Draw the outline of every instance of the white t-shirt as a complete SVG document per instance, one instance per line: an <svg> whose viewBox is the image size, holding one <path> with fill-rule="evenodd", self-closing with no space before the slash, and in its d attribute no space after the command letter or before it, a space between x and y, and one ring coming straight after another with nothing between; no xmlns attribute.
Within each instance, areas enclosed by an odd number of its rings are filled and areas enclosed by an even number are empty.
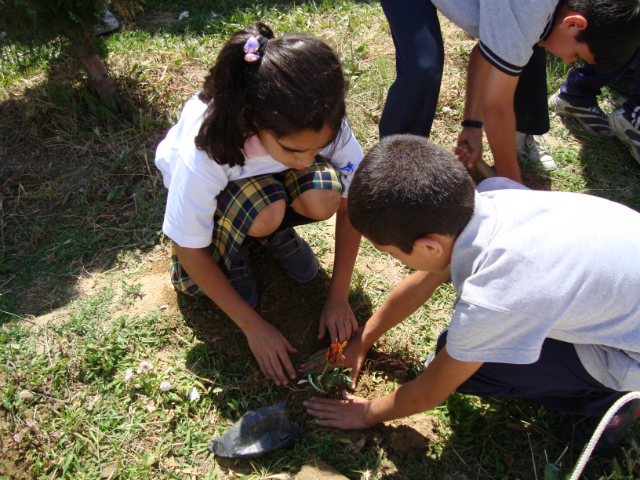
<svg viewBox="0 0 640 480"><path fill-rule="evenodd" d="M559 4L559 0L432 0L432 2L443 15L465 31L480 41L480 52L493 66L510 75L519 75L523 68L528 62L532 54L532 48L539 40L547 38L553 27L555 11Z"/></svg>
<svg viewBox="0 0 640 480"><path fill-rule="evenodd" d="M593 196L572 193L517 190L499 190L477 194L474 215L454 244L451 266L453 286L457 293L455 309L447 339L447 351L455 360L466 361L529 364L537 361L545 338L551 338L574 344L584 368L602 384L618 391L640 390L640 214L622 205Z"/></svg>
<svg viewBox="0 0 640 480"><path fill-rule="evenodd" d="M157 147L155 163L162 174L164 184L169 190L162 232L181 246L191 248L200 248L208 246L211 242L218 194L225 188L230 181L266 174L282 172L288 168L268 155L257 135L248 139L243 150L246 160L244 166L236 166L220 165L214 161L203 151L196 148L194 140L199 131L207 105L199 99L197 93L185 104L178 123L170 129L165 138ZM363 157L363 152L345 119L341 137L330 158L330 162L341 174L341 182L344 188L343 197L346 197L353 175ZM330 145L322 154L330 150Z"/></svg>

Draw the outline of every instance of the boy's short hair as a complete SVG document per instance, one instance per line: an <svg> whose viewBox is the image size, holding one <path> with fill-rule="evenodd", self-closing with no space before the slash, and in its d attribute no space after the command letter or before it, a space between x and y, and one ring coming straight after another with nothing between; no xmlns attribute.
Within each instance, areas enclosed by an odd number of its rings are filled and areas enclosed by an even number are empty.
<svg viewBox="0 0 640 480"><path fill-rule="evenodd" d="M581 13L587 19L587 27L575 37L576 41L587 44L595 59L595 67L597 71L602 72L610 71L626 62L640 46L640 0L567 0L566 5L569 9Z"/></svg>
<svg viewBox="0 0 640 480"><path fill-rule="evenodd" d="M412 135L392 135L384 138L369 151L357 169L349 190L347 209L350 222L359 232L378 245L393 246L408 254L412 253L414 241L429 234L458 235L464 228L474 213L475 185L465 168L452 153L434 144L424 137Z"/></svg>

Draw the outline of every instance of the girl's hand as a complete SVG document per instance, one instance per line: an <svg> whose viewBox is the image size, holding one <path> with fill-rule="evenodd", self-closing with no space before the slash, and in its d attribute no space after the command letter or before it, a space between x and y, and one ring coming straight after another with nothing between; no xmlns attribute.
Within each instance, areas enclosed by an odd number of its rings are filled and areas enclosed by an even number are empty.
<svg viewBox="0 0 640 480"><path fill-rule="evenodd" d="M343 400L338 400L312 397L309 401L302 402L309 414L316 417L315 423L320 426L337 428L345 430L356 430L370 428L376 424L368 419L369 401L365 399L350 395L343 389Z"/></svg>
<svg viewBox="0 0 640 480"><path fill-rule="evenodd" d="M277 386L288 384L287 376L282 367L284 367L292 381L296 376L295 371L289 358L288 353L298 353L277 329L264 320L263 322L249 331L245 331L250 348L258 362L263 374L267 377L272 378Z"/></svg>
<svg viewBox="0 0 640 480"><path fill-rule="evenodd" d="M358 324L347 300L327 298L321 313L319 328L318 339L322 339L325 334L325 330L328 330L332 342L338 337L340 343L349 340L354 332L358 329Z"/></svg>

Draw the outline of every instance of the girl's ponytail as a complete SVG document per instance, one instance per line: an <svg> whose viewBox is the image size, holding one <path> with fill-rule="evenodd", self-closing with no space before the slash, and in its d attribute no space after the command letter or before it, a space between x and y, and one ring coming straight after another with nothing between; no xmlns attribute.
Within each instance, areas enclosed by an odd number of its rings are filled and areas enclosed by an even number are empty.
<svg viewBox="0 0 640 480"><path fill-rule="evenodd" d="M195 140L196 146L207 153L217 163L230 166L243 165L245 160L241 150L247 138L257 133L258 129L271 131L279 137L307 130L319 131L327 125L339 136L345 114L345 100L347 88L339 61L332 49L319 39L300 34L290 34L275 39L270 28L262 23L256 23L250 27L235 33L223 47L214 66L206 77L203 89L199 95L200 100L209 104L203 123ZM245 59L245 45L252 47L250 55ZM252 36L256 39L247 43ZM255 60L254 53L260 56ZM259 47L256 53L256 43Z"/></svg>
<svg viewBox="0 0 640 480"><path fill-rule="evenodd" d="M274 36L269 27L261 23L257 23L246 29L236 32L223 47L214 66L206 77L203 89L199 95L200 100L209 104L205 119L195 140L196 146L205 152L219 164L227 164L231 167L244 164L244 157L241 151L246 139L257 132L252 120L251 108L248 102L247 88L250 88L250 76L246 71L258 69L260 61L252 63L245 61L244 45L252 35L260 42L263 38L270 39Z"/></svg>

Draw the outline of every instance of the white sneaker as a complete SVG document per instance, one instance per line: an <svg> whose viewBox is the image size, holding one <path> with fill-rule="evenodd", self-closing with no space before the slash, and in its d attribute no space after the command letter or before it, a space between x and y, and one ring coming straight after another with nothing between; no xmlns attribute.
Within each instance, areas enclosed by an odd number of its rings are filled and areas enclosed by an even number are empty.
<svg viewBox="0 0 640 480"><path fill-rule="evenodd" d="M540 143L538 143L533 135L525 134L520 132L516 132L516 148L519 162L523 164L530 163L538 164L546 171L556 170L557 166L553 158L544 148Z"/></svg>
<svg viewBox="0 0 640 480"><path fill-rule="evenodd" d="M108 10L106 10L102 20L102 24L97 25L94 29L94 34L99 35L113 31L119 27L119 23L113 14Z"/></svg>

